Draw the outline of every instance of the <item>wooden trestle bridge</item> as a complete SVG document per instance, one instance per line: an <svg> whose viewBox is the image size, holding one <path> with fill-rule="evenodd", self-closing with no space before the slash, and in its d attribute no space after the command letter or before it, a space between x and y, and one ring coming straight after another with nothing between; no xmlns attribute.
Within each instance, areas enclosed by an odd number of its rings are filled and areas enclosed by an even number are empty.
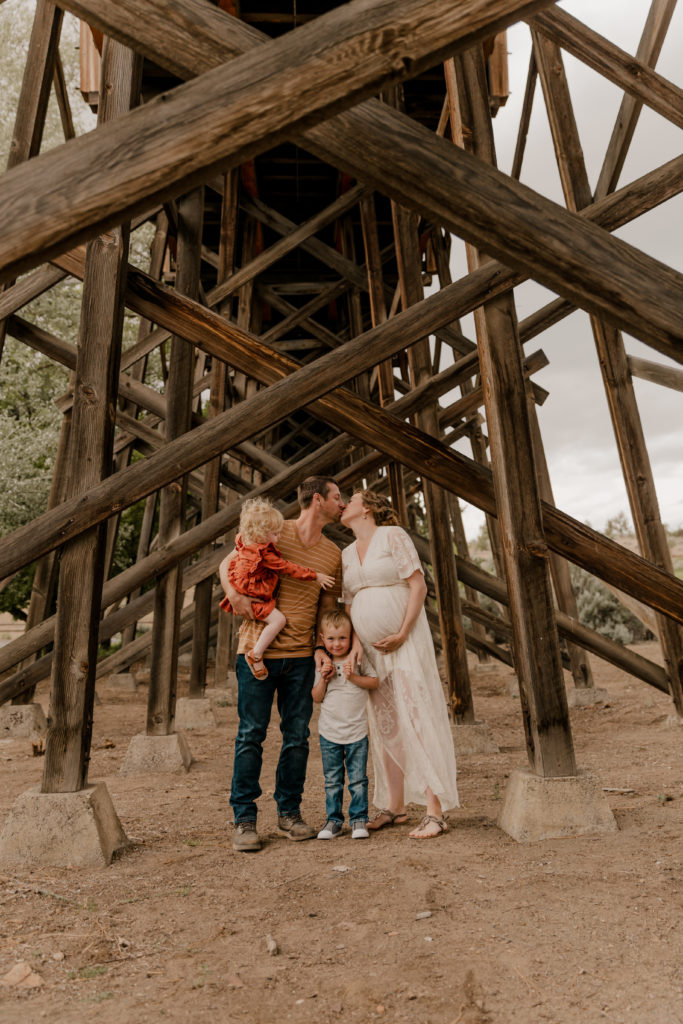
<svg viewBox="0 0 683 1024"><path fill-rule="evenodd" d="M628 357L622 329L679 364L683 362L682 275L613 236L614 230L680 193L683 173L680 157L626 185L620 174L642 105L683 127L682 91L653 70L674 8L673 0L653 0L636 56L624 52L548 0L218 0L37 0L8 170L0 180L0 314L3 330L73 371L49 508L29 525L0 540L0 580L37 563L26 633L0 650L0 702L29 703L39 680L52 677L43 793L74 792L86 786L96 678L147 657L150 668L147 734L173 733L178 649L192 643L191 697L213 682L206 651L217 644L216 677L226 678L233 646L229 616L218 621L216 568L230 545L243 497L263 493L292 510L298 481L314 472L334 475L346 491L363 481L386 491L417 536L430 583L432 624L441 653L455 728L476 720L465 650L513 663L520 683L525 734L531 771L545 778L577 774L563 673L580 688L593 687L589 655L607 659L672 697L674 714L683 715L683 585L673 573L632 383L638 373L680 388L682 373ZM538 336L579 306L589 313L641 553L634 554L554 507L536 412L545 395L532 376L546 361ZM654 609L665 669L579 625L568 564L578 565ZM84 91L98 114L97 129L40 154L46 105L54 81L71 134L58 47L64 11L77 15L102 79ZM590 189L564 69L568 52L620 87L623 99L595 192ZM514 165L509 175L497 169L491 120L506 97L505 27L527 20L533 47ZM546 105L565 198L563 208L518 182L533 101ZM78 345L33 327L20 309L67 275L84 281ZM119 513L145 501L138 560L117 576L109 576ZM458 497L485 512L497 575L487 574L469 560ZM530 277L558 297L518 323L513 288ZM146 221L154 226L148 273L129 264L129 232ZM453 282L449 250L463 239L470 273ZM165 385L161 394L147 379L148 356L161 348ZM139 316L137 342L121 352L124 309ZM120 633L124 645L98 664L97 643ZM475 336L465 336L459 319L474 310ZM497 602L499 617L479 606L481 593ZM136 638L136 624L153 613L153 627ZM452 447L461 437L472 447L467 458Z"/></svg>

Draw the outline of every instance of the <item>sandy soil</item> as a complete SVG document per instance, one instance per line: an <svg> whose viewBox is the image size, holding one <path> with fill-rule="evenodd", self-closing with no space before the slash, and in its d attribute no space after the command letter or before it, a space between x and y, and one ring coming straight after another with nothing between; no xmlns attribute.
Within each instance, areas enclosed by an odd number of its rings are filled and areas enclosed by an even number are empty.
<svg viewBox="0 0 683 1024"><path fill-rule="evenodd" d="M43 983L32 989L0 985L0 1022L112 1022L179 1021L401 1022L439 1024L589 1024L600 1021L645 1024L683 1023L681 822L683 817L682 728L665 724L671 709L667 698L604 664L593 662L597 683L610 691L610 704L571 712L579 764L597 774L620 828L612 835L519 845L495 826L509 771L526 765L518 698L508 695L509 669L472 670L477 716L489 724L502 752L458 758L462 808L451 813L449 834L427 843L407 839L408 826L383 831L369 840L292 843L277 832L272 792L278 732L274 724L267 748L259 824L267 844L261 854L233 854L227 797L236 720L234 707L218 707L219 727L188 735L196 762L184 776L122 777L117 772L131 736L144 728L145 691L123 697L101 687L102 705L97 707L91 780L105 780L133 849L104 870L59 869L0 871L0 978L25 961ZM16 796L41 779L42 762L26 739L0 742L0 823ZM322 776L315 728L303 812L316 826L323 822ZM638 649L656 659L658 649L653 643ZM280 951L269 953L266 936L272 936Z"/></svg>

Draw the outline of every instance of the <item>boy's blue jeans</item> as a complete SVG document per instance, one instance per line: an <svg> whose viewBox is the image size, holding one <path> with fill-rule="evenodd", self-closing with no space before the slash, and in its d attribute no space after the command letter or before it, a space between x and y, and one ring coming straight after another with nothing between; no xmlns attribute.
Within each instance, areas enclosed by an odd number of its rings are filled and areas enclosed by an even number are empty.
<svg viewBox="0 0 683 1024"><path fill-rule="evenodd" d="M274 797L279 815L284 816L299 812L304 786L308 754L309 725L313 705L311 693L315 672L313 657L272 659L266 661L269 674L266 680L257 680L251 672L243 655L239 655L236 662L236 672L238 683L238 711L239 723L236 739L230 802L233 809L235 823L257 820L256 801L262 791L259 783L263 754L263 746L271 715L274 695L277 694L277 706L280 716L282 743L276 774Z"/></svg>
<svg viewBox="0 0 683 1024"><path fill-rule="evenodd" d="M367 775L368 737L350 744L341 744L329 741L320 735L320 743L325 781L326 819L343 823L344 817L342 808L343 798L345 763L350 796L349 819L352 824L357 821L366 821L368 817L368 779Z"/></svg>

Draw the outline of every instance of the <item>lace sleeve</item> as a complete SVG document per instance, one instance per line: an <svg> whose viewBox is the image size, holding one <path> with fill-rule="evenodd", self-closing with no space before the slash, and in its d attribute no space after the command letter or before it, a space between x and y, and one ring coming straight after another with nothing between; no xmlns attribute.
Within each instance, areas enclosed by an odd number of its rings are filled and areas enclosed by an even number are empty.
<svg viewBox="0 0 683 1024"><path fill-rule="evenodd" d="M403 579L407 579L417 570L422 571L421 563L413 542L405 531L399 527L389 527L389 538L390 548L399 576Z"/></svg>

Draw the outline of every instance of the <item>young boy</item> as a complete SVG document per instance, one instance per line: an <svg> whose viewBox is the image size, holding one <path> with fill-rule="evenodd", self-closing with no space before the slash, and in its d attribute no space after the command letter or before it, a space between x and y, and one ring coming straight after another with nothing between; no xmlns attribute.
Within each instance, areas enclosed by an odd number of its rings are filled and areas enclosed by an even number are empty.
<svg viewBox="0 0 683 1024"><path fill-rule="evenodd" d="M366 706L368 690L375 689L379 682L377 677L353 672L349 653L351 645L352 627L349 617L342 610L333 610L323 614L320 625L320 639L333 664L334 671L327 681L318 673L312 692L313 700L322 704L319 719L319 733L325 782L327 822L316 838L326 840L341 836L344 817L342 809L345 763L350 795L349 816L353 839L370 838L366 827L368 815L368 788L367 767L368 745Z"/></svg>

